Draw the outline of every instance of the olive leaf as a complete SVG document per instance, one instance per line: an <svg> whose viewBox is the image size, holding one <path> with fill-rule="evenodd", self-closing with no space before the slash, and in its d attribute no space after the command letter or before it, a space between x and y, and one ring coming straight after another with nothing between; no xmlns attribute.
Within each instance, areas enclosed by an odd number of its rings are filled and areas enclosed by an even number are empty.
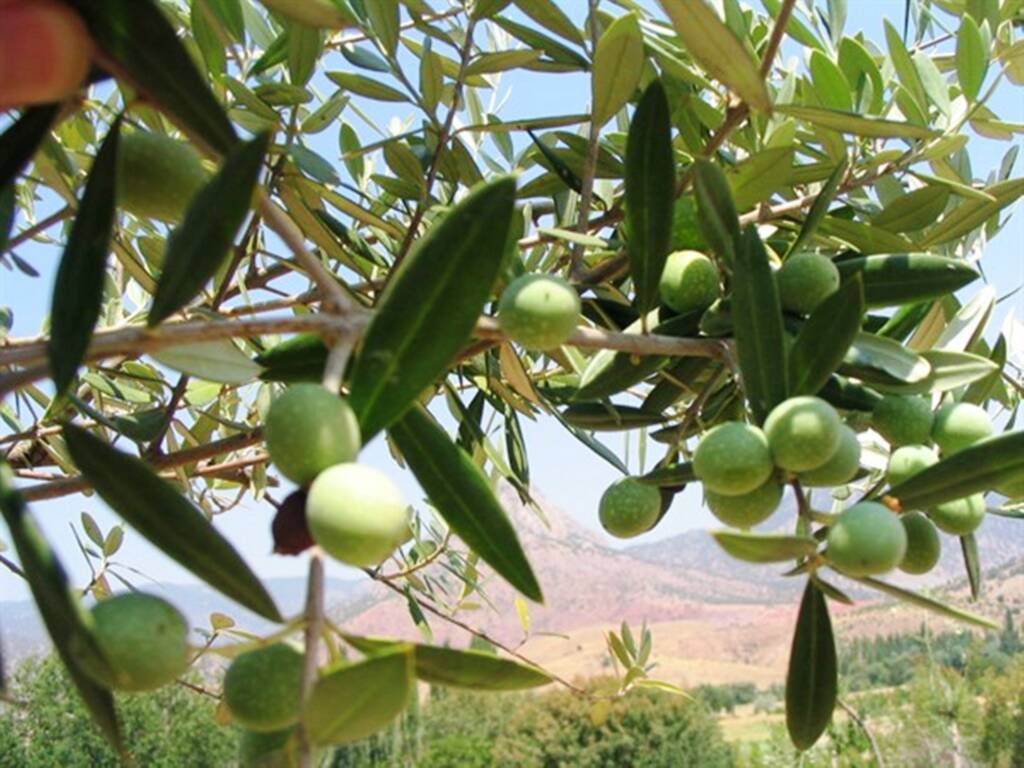
<svg viewBox="0 0 1024 768"><path fill-rule="evenodd" d="M107 662L97 643L81 604L74 596L65 572L57 556L45 539L13 485L13 474L5 462L0 461L0 510L7 525L25 577L46 628L62 661L91 716L113 748L123 757L127 755L112 695L83 670L85 665L96 671L107 669Z"/></svg>
<svg viewBox="0 0 1024 768"><path fill-rule="evenodd" d="M722 530L710 532L714 539L728 554L737 559L754 563L767 563L782 562L813 555L818 547L818 543L814 538L806 536L795 536Z"/></svg>
<svg viewBox="0 0 1024 768"><path fill-rule="evenodd" d="M457 446L425 410L417 406L408 410L402 418L391 426L390 435L435 508L457 535L501 576L527 597L539 603L543 600L540 586L522 548L514 528L481 470L463 450Z"/></svg>
<svg viewBox="0 0 1024 768"><path fill-rule="evenodd" d="M60 109L60 104L29 107L21 115L0 137L0 188L8 186L16 178L30 161L41 144L49 134L50 129L56 119Z"/></svg>
<svg viewBox="0 0 1024 768"><path fill-rule="evenodd" d="M268 592L231 544L217 531L201 512L138 458L122 453L80 427L67 423L62 430L72 460L107 504L137 531L166 554L215 589L270 621L281 622L282 618Z"/></svg>
<svg viewBox="0 0 1024 768"><path fill-rule="evenodd" d="M350 743L366 737L381 729L393 720L404 710L415 690L414 679L414 656L411 644L394 645L389 651L353 664L346 664L324 673L317 681L302 714L302 724L310 741L318 745L334 745Z"/></svg>
<svg viewBox="0 0 1024 768"><path fill-rule="evenodd" d="M749 226L743 233L736 252L736 266L733 277L732 311L736 346L746 394L756 421L761 424L774 406L783 401L788 395L786 355L781 307L776 280L769 263L767 252L755 228Z"/></svg>
<svg viewBox="0 0 1024 768"><path fill-rule="evenodd" d="M514 208L515 182L511 177L503 177L478 187L452 209L421 239L392 278L379 301L352 372L350 402L360 421L364 442L399 418L422 392L441 375L468 339L496 280L501 266Z"/></svg>
<svg viewBox="0 0 1024 768"><path fill-rule="evenodd" d="M82 15L97 46L116 67L115 75L125 77L168 113L185 131L223 155L238 141L233 126L163 12L153 0L136 0L126 3L121 0L68 0Z"/></svg>
<svg viewBox="0 0 1024 768"><path fill-rule="evenodd" d="M801 328L790 352L789 363L790 396L813 395L819 392L842 362L849 348L860 330L864 311L864 295L862 278L858 275L845 283L815 309Z"/></svg>
<svg viewBox="0 0 1024 768"><path fill-rule="evenodd" d="M966 497L975 493L987 491L1004 481L1011 478L1024 467L1024 431L1013 431L989 438L959 451L916 474L911 478L887 491L887 495L899 500L900 505L905 509L927 509L946 502Z"/></svg>
<svg viewBox="0 0 1024 768"><path fill-rule="evenodd" d="M510 691L530 689L549 684L552 680L550 676L539 669L497 656L492 653L475 650L465 650L421 644L413 644L416 678L431 684L485 691ZM392 649L403 641L373 637L362 637L346 634L344 640L363 653L374 654Z"/></svg>
<svg viewBox="0 0 1024 768"><path fill-rule="evenodd" d="M219 171L192 199L182 223L170 237L162 271L155 290L147 322L150 327L154 327L183 307L197 295L222 264L251 206L260 168L269 142L269 134L263 134L248 142L241 143L229 153Z"/></svg>
<svg viewBox="0 0 1024 768"><path fill-rule="evenodd" d="M718 166L706 160L697 160L693 166L695 194L699 211L698 223L705 239L712 249L728 267L732 265L741 236L739 219L728 181L724 174Z"/></svg>
<svg viewBox="0 0 1024 768"><path fill-rule="evenodd" d="M48 350L50 366L56 390L60 394L68 387L85 355L101 310L107 261L116 208L116 174L121 120L117 120L112 126L95 159L55 279L51 311L51 331Z"/></svg>
<svg viewBox="0 0 1024 768"><path fill-rule="evenodd" d="M835 643L827 605L824 595L813 582L809 581L803 595L790 654L785 690L787 729L792 743L800 750L807 750L817 741L831 720L837 697L838 685L838 668Z"/></svg>
<svg viewBox="0 0 1024 768"><path fill-rule="evenodd" d="M622 108L633 95L642 75L645 61L643 36L637 16L631 13L620 17L610 24L598 41L594 57L592 76L592 121L597 126L602 126Z"/></svg>
<svg viewBox="0 0 1024 768"><path fill-rule="evenodd" d="M926 254L909 254L905 255L878 255L845 259L835 263L844 281L859 273L863 276L865 300L868 307L892 306L919 302L948 295L979 278L979 273L965 261Z"/></svg>
<svg viewBox="0 0 1024 768"><path fill-rule="evenodd" d="M704 0L692 0L686 3L675 0L660 0L660 4L672 22L675 30L683 42L688 53L715 78L731 89L751 107L760 111L770 111L772 106L767 87L757 64L737 37Z"/></svg>
<svg viewBox="0 0 1024 768"><path fill-rule="evenodd" d="M656 80L646 90L633 116L627 140L625 175L626 223L629 236L628 253L638 309L644 313L658 303L659 285L671 244L676 179L671 134L671 123L666 93L660 81Z"/></svg>

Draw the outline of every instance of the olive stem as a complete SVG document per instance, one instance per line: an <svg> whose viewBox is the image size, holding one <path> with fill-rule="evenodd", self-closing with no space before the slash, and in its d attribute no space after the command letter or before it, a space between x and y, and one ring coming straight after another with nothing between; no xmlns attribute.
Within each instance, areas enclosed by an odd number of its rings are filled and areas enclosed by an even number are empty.
<svg viewBox="0 0 1024 768"><path fill-rule="evenodd" d="M307 597L305 609L306 623L304 632L305 652L300 698L300 712L304 711L312 694L317 679L319 660L319 647L324 621L324 570L322 557L319 550L314 550L310 560L307 587ZM304 728L300 726L300 745L299 768L313 768L313 750Z"/></svg>
<svg viewBox="0 0 1024 768"><path fill-rule="evenodd" d="M877 768L885 768L885 763L877 742L872 732L868 727L866 723L852 707L841 698L837 698L836 702L847 714L864 734L868 740L876 763Z"/></svg>

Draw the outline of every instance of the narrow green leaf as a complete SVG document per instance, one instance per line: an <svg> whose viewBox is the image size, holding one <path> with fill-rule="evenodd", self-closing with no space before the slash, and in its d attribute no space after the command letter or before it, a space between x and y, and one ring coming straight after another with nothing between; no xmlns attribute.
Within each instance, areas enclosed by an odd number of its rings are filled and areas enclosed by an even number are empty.
<svg viewBox="0 0 1024 768"><path fill-rule="evenodd" d="M696 160L694 167L694 186L699 215L698 222L705 239L715 253L729 266L734 262L737 246L741 238L740 225L735 205L726 176L715 164L705 160Z"/></svg>
<svg viewBox="0 0 1024 768"><path fill-rule="evenodd" d="M919 124L863 116L858 113L815 107L792 105L782 105L775 108L777 112L788 115L824 128L869 138L891 138L928 139L940 136L939 132Z"/></svg>
<svg viewBox="0 0 1024 768"><path fill-rule="evenodd" d="M353 73L329 72L328 77L343 89L354 94L379 101L394 102L408 101L408 97L402 92L394 88L367 77Z"/></svg>
<svg viewBox="0 0 1024 768"><path fill-rule="evenodd" d="M744 389L756 422L761 423L774 406L788 397L786 354L781 307L775 277L771 269L767 252L755 228L751 226L744 230L736 255L736 266L733 277L732 313L737 354L743 378Z"/></svg>
<svg viewBox="0 0 1024 768"><path fill-rule="evenodd" d="M529 689L549 684L552 679L541 670L497 656L493 653L475 650L464 650L421 644L414 644L415 675L421 680L431 684L498 692ZM401 645L403 641L386 638L357 636L344 634L345 641L361 652L374 655Z"/></svg>
<svg viewBox="0 0 1024 768"><path fill-rule="evenodd" d="M489 53L483 53L474 58L466 70L468 75L478 75L502 72L522 67L541 58L542 52L534 50L512 50Z"/></svg>
<svg viewBox="0 0 1024 768"><path fill-rule="evenodd" d="M56 390L59 395L67 389L84 357L101 310L110 240L115 218L116 200L117 157L120 132L120 119L112 126L96 156L56 275L51 310L51 331L48 347L49 362Z"/></svg>
<svg viewBox="0 0 1024 768"><path fill-rule="evenodd" d="M153 0L134 0L128 4L121 0L72 0L73 4L83 16L97 45L117 67L116 75L126 77L193 135L221 154L228 152L237 140L234 128L165 15Z"/></svg>
<svg viewBox="0 0 1024 768"><path fill-rule="evenodd" d="M790 396L813 395L819 392L842 362L846 354L861 328L864 311L864 297L863 282L859 274L845 282L813 312L801 328L790 352L789 363Z"/></svg>
<svg viewBox="0 0 1024 768"><path fill-rule="evenodd" d="M70 423L65 423L63 433L69 453L78 468L107 504L155 546L212 587L266 619L280 623L282 618L267 591L230 543L214 528L202 513L140 459L120 452L88 432Z"/></svg>
<svg viewBox="0 0 1024 768"><path fill-rule="evenodd" d="M899 383L916 383L926 381L932 367L924 358L891 339L860 331L844 357L844 370L856 372L857 376L866 381L877 381L880 377L872 372L882 373L881 381Z"/></svg>
<svg viewBox="0 0 1024 768"><path fill-rule="evenodd" d="M972 600L976 600L980 597L982 586L982 573L977 539L973 532L959 538L965 564L965 568L971 592Z"/></svg>
<svg viewBox="0 0 1024 768"><path fill-rule="evenodd" d="M518 539L515 529L481 470L464 451L456 446L447 434L425 410L418 406L407 411L402 419L391 426L390 435L434 506L453 531L501 576L524 595L537 602L542 602L541 589Z"/></svg>
<svg viewBox="0 0 1024 768"><path fill-rule="evenodd" d="M566 422L576 427L590 431L625 431L660 424L666 419L660 414L635 407L598 402L594 403L576 403L563 410L561 415Z"/></svg>
<svg viewBox="0 0 1024 768"><path fill-rule="evenodd" d="M659 0L660 4L670 19L677 34L682 41L687 51L707 72L734 92L753 109L765 112L772 110L771 99L758 65L741 42L704 0Z"/></svg>
<svg viewBox="0 0 1024 768"><path fill-rule="evenodd" d="M828 216L822 221L820 228L823 234L844 241L861 254L865 256L880 254L904 254L915 249L914 244L903 236L885 229L864 222L851 220L837 216Z"/></svg>
<svg viewBox="0 0 1024 768"><path fill-rule="evenodd" d="M413 649L411 645L405 644L394 647L388 652L373 656L361 662L341 666L322 675L315 685L309 700L302 714L302 723L309 740L316 745L334 745L350 743L369 736L385 727L404 710L415 690Z"/></svg>
<svg viewBox="0 0 1024 768"><path fill-rule="evenodd" d="M324 48L324 33L319 29L299 23L294 23L289 26L288 31L287 65L292 84L299 86L306 84L314 74ZM267 96L265 90L258 90L259 95L270 104L275 104L285 100L274 100ZM273 84L279 91L284 84Z"/></svg>
<svg viewBox="0 0 1024 768"><path fill-rule="evenodd" d="M572 66L582 70L590 69L590 62L578 52L554 39L528 27L499 16L494 21L497 25L531 48L541 50L556 63Z"/></svg>
<svg viewBox="0 0 1024 768"><path fill-rule="evenodd" d="M30 161L43 141L49 134L50 129L56 119L60 109L60 104L34 107L25 110L21 115L0 137L0 187L4 187L12 183Z"/></svg>
<svg viewBox="0 0 1024 768"><path fill-rule="evenodd" d="M366 3L365 7L370 26L379 42L387 53L393 56L396 52L400 34L400 17L398 0L375 0L374 2Z"/></svg>
<svg viewBox="0 0 1024 768"><path fill-rule="evenodd" d="M884 382L878 386L884 391L891 391L903 394L924 394L951 391L984 379L998 371L998 365L987 358L969 353L933 349L920 352L921 357L930 364L929 375L922 380L914 383L890 385Z"/></svg>
<svg viewBox="0 0 1024 768"><path fill-rule="evenodd" d="M840 185L848 170L848 160L844 157L843 161L835 167L822 187L808 211L803 224L797 237L788 250L787 255L795 252L810 240L828 213L829 208L835 199Z"/></svg>
<svg viewBox="0 0 1024 768"><path fill-rule="evenodd" d="M912 97L919 109L925 109L928 103L928 99L916 68L909 52L904 44L903 38L893 25L886 19L884 23L884 30L891 61L900 81Z"/></svg>
<svg viewBox="0 0 1024 768"><path fill-rule="evenodd" d="M353 369L350 401L360 420L364 442L397 419L431 383L439 377L469 338L499 273L514 210L515 180L505 176L477 188L451 210L422 237L388 284L378 303Z"/></svg>
<svg viewBox="0 0 1024 768"><path fill-rule="evenodd" d="M248 359L229 338L207 342L198 342L181 346L167 347L150 355L153 359L174 370L209 381L238 385L252 382L261 372L259 366Z"/></svg>
<svg viewBox="0 0 1024 768"><path fill-rule="evenodd" d="M919 244L923 248L929 248L956 240L982 226L992 217L1024 195L1024 179L1017 178L999 182L985 188L984 192L996 199L994 202L973 198L966 200L948 212L936 226L930 230Z"/></svg>
<svg viewBox="0 0 1024 768"><path fill-rule="evenodd" d="M7 464L0 460L0 510L6 523L22 569L44 624L60 657L91 716L113 748L123 756L127 754L122 738L113 698L108 690L97 684L83 669L84 663L101 672L108 664L90 628L87 615L74 595L62 565L42 534L13 485L13 475Z"/></svg>
<svg viewBox="0 0 1024 768"><path fill-rule="evenodd" d="M966 15L960 19L960 26L957 34L956 61L959 83L968 101L975 102L985 79L989 65L988 54L980 28L972 16Z"/></svg>
<svg viewBox="0 0 1024 768"><path fill-rule="evenodd" d="M16 215L16 185L12 182L5 185L0 185L0 255L6 252Z"/></svg>
<svg viewBox="0 0 1024 768"><path fill-rule="evenodd" d="M583 36L563 10L553 0L514 0L515 4L520 11L537 23L557 35L565 39L582 46L584 42Z"/></svg>
<svg viewBox="0 0 1024 768"><path fill-rule="evenodd" d="M528 689L546 685L551 682L551 678L541 671L494 655L477 651L463 651L441 647L418 645L415 650L416 676L426 683L488 691L508 691Z"/></svg>
<svg viewBox="0 0 1024 768"><path fill-rule="evenodd" d="M599 40L595 54L592 75L592 121L598 126L602 126L621 109L632 97L640 81L645 60L643 37L637 16L631 13L616 19L605 31ZM656 109L658 105L650 105L650 109Z"/></svg>
<svg viewBox="0 0 1024 768"><path fill-rule="evenodd" d="M738 210L747 210L771 197L774 193L792 183L794 149L791 145L783 147L770 147L753 154L732 168L727 174L734 200Z"/></svg>
<svg viewBox="0 0 1024 768"><path fill-rule="evenodd" d="M816 552L819 543L812 537L770 534L723 530L710 532L716 542L731 556L742 561L757 563L771 563L787 561L810 556Z"/></svg>
<svg viewBox="0 0 1024 768"><path fill-rule="evenodd" d="M148 327L154 327L183 307L197 295L218 270L226 257L247 213L250 209L259 173L269 140L269 134L263 134L248 142L240 144L228 155L218 173L196 195L190 204L182 223L169 238L167 251L148 317Z"/></svg>
<svg viewBox="0 0 1024 768"><path fill-rule="evenodd" d="M926 254L906 254L902 255L878 255L843 260L836 263L844 282L859 272L864 278L865 299L868 307L893 306L914 303L945 296L977 279L980 274L965 261Z"/></svg>
<svg viewBox="0 0 1024 768"><path fill-rule="evenodd" d="M294 21L316 27L331 29L340 29L358 25L358 20L347 7L346 3L335 0L305 0L298 2L291 0L260 0L264 5L273 10Z"/></svg>
<svg viewBox="0 0 1024 768"><path fill-rule="evenodd" d="M904 602L926 609L955 620L987 629L999 630L1000 626L996 622L968 611L965 611L941 602L937 600L872 577L848 577L867 586Z"/></svg>
<svg viewBox="0 0 1024 768"><path fill-rule="evenodd" d="M892 232L910 232L919 230L934 223L944 211L950 195L949 187L933 186L926 186L899 197L892 201L876 216L872 219L872 224Z"/></svg>
<svg viewBox="0 0 1024 768"><path fill-rule="evenodd" d="M322 377L329 351L318 334L299 334L268 349L256 356L255 362L264 368L259 377L266 381L279 381L288 383L304 381L319 381Z"/></svg>
<svg viewBox="0 0 1024 768"><path fill-rule="evenodd" d="M655 80L646 90L634 114L629 130L626 153L625 190L629 239L628 251L638 310L645 313L659 302L659 283L671 243L676 179L671 134L671 123L667 99L660 81Z"/></svg>
<svg viewBox="0 0 1024 768"><path fill-rule="evenodd" d="M819 50L813 50L810 55L809 68L816 95L824 107L831 109L849 112L854 108L850 86L843 72L833 60Z"/></svg>
<svg viewBox="0 0 1024 768"><path fill-rule="evenodd" d="M1024 468L1024 430L1004 433L963 449L918 473L908 480L888 490L885 494L898 499L903 509L928 509L946 502L963 498L975 493L988 491Z"/></svg>
<svg viewBox="0 0 1024 768"><path fill-rule="evenodd" d="M695 480L696 476L691 462L683 462L678 464L653 470L638 478L640 482L665 487L674 487L684 485Z"/></svg>
<svg viewBox="0 0 1024 768"><path fill-rule="evenodd" d="M826 601L821 591L809 580L802 600L791 649L785 689L786 701L786 722L791 741L801 751L809 749L819 738L831 720L837 697L838 685L838 668L835 643Z"/></svg>

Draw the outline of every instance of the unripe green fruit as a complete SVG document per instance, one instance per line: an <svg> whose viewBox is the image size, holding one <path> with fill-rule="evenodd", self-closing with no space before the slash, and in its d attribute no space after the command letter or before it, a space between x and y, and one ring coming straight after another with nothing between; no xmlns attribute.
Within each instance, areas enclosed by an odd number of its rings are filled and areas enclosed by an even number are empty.
<svg viewBox="0 0 1024 768"><path fill-rule="evenodd" d="M291 386L272 403L266 420L265 433L268 451L272 461L286 477L301 486L309 484L323 471L329 467L354 460L359 452L361 439L358 421L347 401L318 385L306 383Z"/></svg>
<svg viewBox="0 0 1024 768"><path fill-rule="evenodd" d="M190 145L166 136L145 131L136 131L122 134L118 155L117 195L119 205L130 213L143 218L151 218L173 224L181 221L192 198L208 180L208 174L201 162L199 155Z"/></svg>
<svg viewBox="0 0 1024 768"><path fill-rule="evenodd" d="M693 461L694 472L708 490L723 495L741 495L755 490L765 483L773 472L772 458L767 439L761 429L739 422L728 422L716 426L703 436L694 454Z"/></svg>
<svg viewBox="0 0 1024 768"><path fill-rule="evenodd" d="M507 336L527 349L543 351L557 348L567 340L577 326L581 309L579 296L569 283L559 276L547 274L526 274L511 282L501 296L498 307L498 323Z"/></svg>
<svg viewBox="0 0 1024 768"><path fill-rule="evenodd" d="M280 731L298 722L304 658L302 654L290 646L281 642L241 654L230 665L223 679L223 700L235 721L248 730L260 732Z"/></svg>
<svg viewBox="0 0 1024 768"><path fill-rule="evenodd" d="M658 520L661 510L661 493L656 486L646 484L628 476L617 481L607 488L601 498L599 505L599 519L605 530L612 535L621 538L629 538L637 536L650 530Z"/></svg>
<svg viewBox="0 0 1024 768"><path fill-rule="evenodd" d="M830 564L850 576L865 576L883 574L897 567L904 558L907 547L907 534L899 518L883 505L872 502L862 502L844 510L830 527L828 532L826 556Z"/></svg>
<svg viewBox="0 0 1024 768"><path fill-rule="evenodd" d="M659 284L660 293L663 303L677 312L682 313L706 309L720 296L720 289L718 272L711 260L703 254L696 251L678 251L668 256Z"/></svg>
<svg viewBox="0 0 1024 768"><path fill-rule="evenodd" d="M705 490L705 500L708 507L718 520L727 525L738 528L750 528L768 519L778 507L783 495L783 486L774 479L769 479L766 483L751 492L736 496L721 495L709 490Z"/></svg>
<svg viewBox="0 0 1024 768"><path fill-rule="evenodd" d="M845 424L840 427L840 437L838 446L832 456L820 467L800 474L799 478L804 485L810 487L834 487L844 485L853 479L859 469L860 464L861 448L856 432Z"/></svg>
<svg viewBox="0 0 1024 768"><path fill-rule="evenodd" d="M964 498L944 503L928 510L928 515L938 528L951 535L963 536L973 532L983 523L986 513L986 506L983 494L978 493Z"/></svg>
<svg viewBox="0 0 1024 768"><path fill-rule="evenodd" d="M915 396L890 395L883 397L875 406L872 416L872 427L893 446L923 444L930 441L934 418L930 404L926 398Z"/></svg>
<svg viewBox="0 0 1024 768"><path fill-rule="evenodd" d="M676 199L674 206L671 241L671 250L706 250L706 242L701 231L696 201L693 196L684 196Z"/></svg>
<svg viewBox="0 0 1024 768"><path fill-rule="evenodd" d="M146 691L156 689L173 681L187 670L189 665L188 628L186 620L176 608L160 597L134 592L119 595L97 603L91 610L97 642L109 665L109 676L105 674L97 675L98 680L113 689L128 691Z"/></svg>
<svg viewBox="0 0 1024 768"><path fill-rule="evenodd" d="M962 402L944 405L936 412L932 433L932 438L946 456L972 445L992 435L994 428L990 418L984 410L977 405Z"/></svg>
<svg viewBox="0 0 1024 768"><path fill-rule="evenodd" d="M784 469L794 472L803 472L823 466L834 454L839 446L842 423L838 414L832 406L820 398L809 396L800 396L787 399L774 408L765 421L764 428L775 464Z"/></svg>
<svg viewBox="0 0 1024 768"><path fill-rule="evenodd" d="M926 468L938 463L938 456L932 448L922 445L909 445L898 448L890 454L886 477L891 486L899 485Z"/></svg>
<svg viewBox="0 0 1024 768"><path fill-rule="evenodd" d="M907 548L904 557L899 566L904 572L916 575L924 574L932 570L939 561L941 554L941 541L935 525L922 513L918 511L913 511L902 515L900 519L904 527L907 537Z"/></svg>
<svg viewBox="0 0 1024 768"><path fill-rule="evenodd" d="M294 727L285 730L266 732L242 731L239 740L238 760L240 768L298 768L298 746Z"/></svg>
<svg viewBox="0 0 1024 768"><path fill-rule="evenodd" d="M331 467L320 474L309 488L306 510L308 527L315 541L329 554L340 561L358 567L369 567L380 563L409 537L408 505L402 493L387 475L374 468L348 462Z"/></svg>
<svg viewBox="0 0 1024 768"><path fill-rule="evenodd" d="M1024 498L1024 470L1018 470L1017 474L997 484L993 490L1013 500Z"/></svg>
<svg viewBox="0 0 1024 768"><path fill-rule="evenodd" d="M839 288L840 282L840 273L831 260L819 254L806 252L789 257L778 272L777 278L781 303L786 310L801 314L810 314L818 305Z"/></svg>

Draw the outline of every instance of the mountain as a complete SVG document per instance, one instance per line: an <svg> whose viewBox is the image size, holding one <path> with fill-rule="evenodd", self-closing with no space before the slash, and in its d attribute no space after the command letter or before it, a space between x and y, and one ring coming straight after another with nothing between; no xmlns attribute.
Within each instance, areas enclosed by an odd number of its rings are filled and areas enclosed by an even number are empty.
<svg viewBox="0 0 1024 768"><path fill-rule="evenodd" d="M415 574L439 596L434 608L448 616L458 604L457 619L501 642L519 647L524 654L563 676L592 675L607 669L606 632L626 620L635 629L645 622L652 626L658 677L680 684L751 681L765 686L783 679L803 579L782 577L785 566L754 566L728 558L706 531L692 531L669 538L614 550L602 538L535 494L534 505L525 505L510 488L499 490L545 593L545 604L526 606L530 633L524 633L513 590L482 567L478 579L481 590L463 594L464 585L438 562ZM350 632L421 640L404 596L374 581L329 581L326 589L329 617ZM1004 607L1024 607L1024 523L991 515L977 535L987 574L987 592L979 610L999 617ZM854 608L833 603L832 612L840 639L861 635L915 630L926 616L921 610L890 602L830 574L829 579L860 601ZM207 627L211 612L229 613L248 631L267 632L271 626L202 586L168 585L161 592L186 611L193 626ZM0 627L6 652L15 658L45 649L46 641L31 603L0 603ZM976 611L979 606L968 606L962 556L954 539L945 536L943 560L928 580L894 576L893 581L921 590L943 586L942 595ZM271 580L266 584L286 615L296 615L303 605L305 586L302 579ZM432 641L464 648L471 638L466 631L427 612ZM796 510L788 503L762 527L766 530L792 530Z"/></svg>

